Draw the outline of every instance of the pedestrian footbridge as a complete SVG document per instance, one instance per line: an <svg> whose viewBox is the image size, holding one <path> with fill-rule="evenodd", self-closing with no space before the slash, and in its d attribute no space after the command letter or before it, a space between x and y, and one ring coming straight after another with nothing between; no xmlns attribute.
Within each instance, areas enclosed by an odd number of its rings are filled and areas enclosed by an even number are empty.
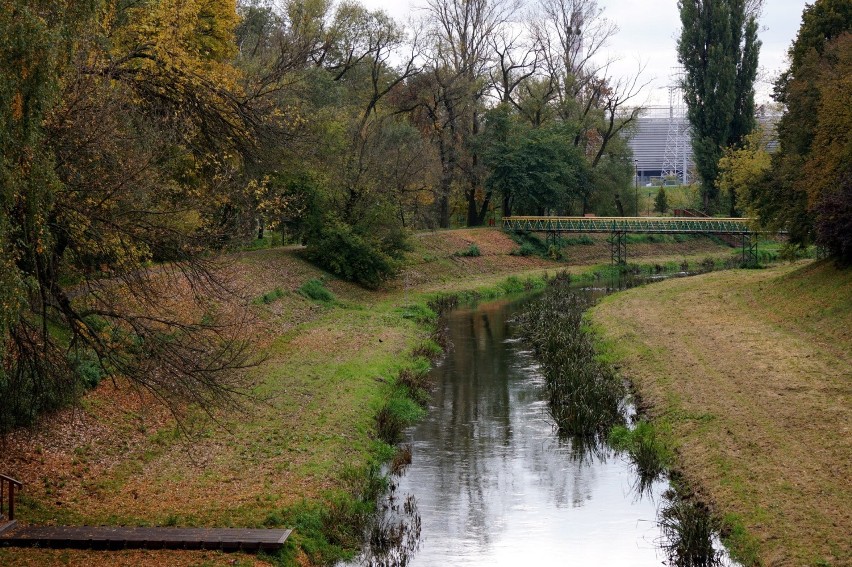
<svg viewBox="0 0 852 567"><path fill-rule="evenodd" d="M747 218L681 217L568 217L546 216L514 216L502 218L502 226L504 230L540 232L556 235L560 233L607 233L611 235L612 260L613 264L625 264L627 256L626 234L697 234L732 235L741 237L743 262L749 264L755 263L757 259L756 240L751 237L759 232L753 230L753 219Z"/></svg>

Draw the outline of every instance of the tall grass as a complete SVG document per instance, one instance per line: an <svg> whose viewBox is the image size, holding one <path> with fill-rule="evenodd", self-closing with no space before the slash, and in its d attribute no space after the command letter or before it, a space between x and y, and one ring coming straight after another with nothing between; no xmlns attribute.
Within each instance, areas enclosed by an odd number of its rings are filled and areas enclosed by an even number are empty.
<svg viewBox="0 0 852 567"><path fill-rule="evenodd" d="M298 291L303 296L314 301L325 303L334 302L336 299L333 293L326 288L324 282L318 279L310 279L299 287Z"/></svg>
<svg viewBox="0 0 852 567"><path fill-rule="evenodd" d="M668 500L659 513L658 522L662 532L661 546L668 558L668 565L676 567L715 567L721 565L721 555L713 546L714 537L719 534L719 524L707 508L699 503L681 498L675 492L670 490L665 495Z"/></svg>
<svg viewBox="0 0 852 567"><path fill-rule="evenodd" d="M654 482L663 476L673 460L673 455L670 449L660 438L654 425L644 419L637 422L632 429L622 425L617 425L610 431L608 440L609 444L614 450L626 453L637 474L637 484L634 489L640 494L644 494L649 490Z"/></svg>
<svg viewBox="0 0 852 567"><path fill-rule="evenodd" d="M529 304L518 320L521 334L532 347L541 366L545 379L550 412L560 434L566 436L603 438L614 424L623 423L622 402L626 393L624 385L609 366L598 360L592 340L582 329L583 313L592 304L586 296L577 293L564 283L557 283L548 288L539 299Z"/></svg>

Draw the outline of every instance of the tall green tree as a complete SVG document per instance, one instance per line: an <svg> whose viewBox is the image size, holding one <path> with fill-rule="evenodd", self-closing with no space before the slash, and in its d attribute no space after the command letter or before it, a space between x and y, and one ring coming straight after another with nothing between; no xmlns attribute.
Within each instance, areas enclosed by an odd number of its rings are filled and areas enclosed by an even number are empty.
<svg viewBox="0 0 852 567"><path fill-rule="evenodd" d="M701 191L705 212L709 212L718 204L719 192L716 184L719 160L725 148L738 143L754 128L754 83L756 76L760 42L757 38L757 24L755 11L746 0L680 0L679 6L682 29L677 45L678 59L684 69L682 85L692 131L693 155L702 184Z"/></svg>
<svg viewBox="0 0 852 567"><path fill-rule="evenodd" d="M787 230L793 243L803 247L815 242L825 247L841 262L852 263L852 127L852 4L847 0L818 0L805 9L797 37L789 51L791 66L776 82L774 97L787 108L778 125L779 150L772 156L769 171L758 185L746 195L743 202L758 219L761 225L771 230Z"/></svg>
<svg viewBox="0 0 852 567"><path fill-rule="evenodd" d="M657 195L654 202L654 210L662 214L666 213L669 207L665 189L661 186L658 191Z"/></svg>
<svg viewBox="0 0 852 567"><path fill-rule="evenodd" d="M560 123L554 123L535 129L519 117L510 115L508 106L504 104L490 111L486 117L486 126L483 136L486 146L484 161L490 172L485 182L487 188L496 192L502 199L504 216L515 214L545 214L551 212L563 212L571 207L572 202L581 203L587 200L590 186L590 168L582 152L572 143L571 136L573 132Z"/></svg>

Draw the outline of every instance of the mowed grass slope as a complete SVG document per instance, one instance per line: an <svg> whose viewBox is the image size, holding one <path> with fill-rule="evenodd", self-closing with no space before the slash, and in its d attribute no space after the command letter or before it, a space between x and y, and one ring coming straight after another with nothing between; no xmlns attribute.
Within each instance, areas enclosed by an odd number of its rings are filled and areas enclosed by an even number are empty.
<svg viewBox="0 0 852 567"><path fill-rule="evenodd" d="M17 514L22 522L44 524L217 526L248 527L291 525L287 510L327 500L346 488L353 470L363 469L376 453L374 419L402 365L411 363L409 353L430 331L407 316L406 305L424 302L428 294L499 286L507 277L532 275L567 268L578 272L609 261L609 247L602 241L594 246L576 246L584 261L567 263L509 255L519 246L499 230L476 229L428 233L415 237L406 270L383 290L373 292L334 278L302 260L299 247L281 247L234 254L220 270L256 316L251 328L264 361L246 374L251 385L241 410L217 412L214 421L200 411L188 413L186 436L157 401L133 391L124 382L104 380L79 406L50 417L38 428L9 435L2 446L2 471L26 482ZM258 563L254 557L203 552L24 550L0 549L0 565L170 565ZM695 263L709 256L729 256L733 250L706 239L660 245L658 260L688 258ZM304 284L317 280L334 295L334 301L315 301L304 295ZM481 249L481 257L460 257L455 254L475 244ZM655 245L642 243L636 249L650 255Z"/></svg>
<svg viewBox="0 0 852 567"><path fill-rule="evenodd" d="M647 411L670 432L668 441L677 448L678 465L690 486L724 518L734 551L747 563L766 565L852 565L852 345L852 270L839 271L827 263L801 263L763 270L738 270L664 282L608 297L592 311L592 318L607 346L608 354L634 383Z"/></svg>

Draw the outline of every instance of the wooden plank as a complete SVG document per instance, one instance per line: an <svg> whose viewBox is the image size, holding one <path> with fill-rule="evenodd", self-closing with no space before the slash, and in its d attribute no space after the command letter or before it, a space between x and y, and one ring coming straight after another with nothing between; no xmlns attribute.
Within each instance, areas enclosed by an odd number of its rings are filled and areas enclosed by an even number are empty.
<svg viewBox="0 0 852 567"><path fill-rule="evenodd" d="M10 520L12 521L6 521L2 523L0 523L0 534L10 529L16 525L18 521L14 520Z"/></svg>
<svg viewBox="0 0 852 567"><path fill-rule="evenodd" d="M292 530L272 529L204 528L140 527L101 527L87 526L65 527L37 526L18 526L0 534L0 546L25 546L105 548L193 548L252 551L263 550L269 551L281 549Z"/></svg>

